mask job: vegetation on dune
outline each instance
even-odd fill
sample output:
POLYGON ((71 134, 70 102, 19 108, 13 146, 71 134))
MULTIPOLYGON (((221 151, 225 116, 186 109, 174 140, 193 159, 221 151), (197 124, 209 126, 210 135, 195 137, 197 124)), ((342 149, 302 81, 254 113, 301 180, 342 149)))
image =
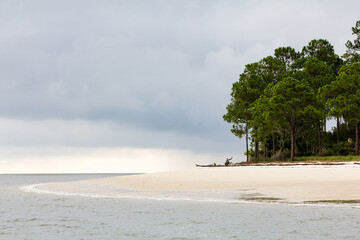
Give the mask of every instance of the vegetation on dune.
POLYGON ((293 161, 306 156, 336 156, 359 155, 360 92, 360 20, 352 29, 355 40, 346 42, 347 52, 341 57, 335 54, 333 46, 326 39, 316 39, 311 41, 298 52, 292 47, 282 47, 275 49, 273 56, 266 57, 257 62, 246 65, 238 80, 232 85, 231 101, 228 105, 224 120, 233 124, 231 132, 239 138, 245 137, 247 161, 259 161, 259 159, 284 160, 289 159, 293 161), (337 125, 330 131, 326 131, 326 121, 332 118, 336 119, 337 125))
MULTIPOLYGON (((358 161, 360 161, 360 156, 356 155, 348 155, 344 156, 340 155, 325 156, 314 155, 310 156, 296 156, 291 162, 291 159, 289 158, 284 159, 280 162, 286 162, 290 163, 303 164, 313 163, 315 162, 321 164, 321 162, 326 162, 328 161, 336 163, 337 162, 358 161)), ((244 163, 244 165, 248 164, 257 163, 278 163, 278 161, 270 157, 265 158, 267 159, 262 158, 254 159, 247 163, 244 163)))

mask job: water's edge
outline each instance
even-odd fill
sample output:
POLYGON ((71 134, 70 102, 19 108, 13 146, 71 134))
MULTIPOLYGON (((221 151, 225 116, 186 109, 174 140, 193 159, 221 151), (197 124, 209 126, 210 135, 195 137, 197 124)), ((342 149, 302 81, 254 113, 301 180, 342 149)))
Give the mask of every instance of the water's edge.
POLYGON ((262 195, 262 194, 255 192, 250 189, 245 189, 214 191, 199 190, 197 191, 171 190, 153 191, 155 190, 145 191, 126 189, 116 189, 116 192, 112 192, 97 194, 99 193, 76 192, 56 191, 43 189, 48 185, 53 183, 37 183, 39 184, 24 185, 19 188, 21 191, 29 193, 46 194, 51 194, 65 196, 71 196, 95 198, 131 199, 165 201, 182 201, 205 202, 219 202, 236 204, 234 203, 253 204, 281 204, 301 206, 337 207, 345 207, 360 208, 360 200, 338 200, 334 201, 326 200, 313 201, 293 202, 288 201, 285 199, 276 198, 262 195))

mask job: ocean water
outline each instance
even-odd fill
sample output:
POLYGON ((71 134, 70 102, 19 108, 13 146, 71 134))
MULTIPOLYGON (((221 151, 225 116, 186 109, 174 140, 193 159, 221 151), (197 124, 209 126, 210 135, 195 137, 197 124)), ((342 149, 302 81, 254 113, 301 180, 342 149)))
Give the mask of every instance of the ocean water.
POLYGON ((0 175, 0 239, 13 240, 37 239, 68 240, 92 239, 96 240, 135 239, 360 239, 360 206, 340 205, 297 205, 268 203, 220 202, 202 201, 182 200, 161 198, 155 199, 127 198, 119 198, 113 197, 107 198, 86 196, 72 196, 31 192, 25 192, 23 187, 41 183, 70 181, 115 176, 120 174, 72 174, 68 175, 0 175))

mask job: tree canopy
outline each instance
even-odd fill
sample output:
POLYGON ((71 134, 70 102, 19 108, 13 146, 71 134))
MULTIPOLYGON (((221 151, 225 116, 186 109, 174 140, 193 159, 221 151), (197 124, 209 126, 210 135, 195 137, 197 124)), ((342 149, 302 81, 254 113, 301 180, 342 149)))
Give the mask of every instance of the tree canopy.
POLYGON ((260 61, 252 63, 246 65, 238 80, 233 85, 231 95, 231 101, 228 105, 224 120, 233 124, 232 133, 241 138, 245 136, 246 140, 246 153, 248 161, 250 156, 256 159, 262 154, 264 158, 282 159, 287 158, 293 160, 295 155, 318 155, 359 154, 360 93, 360 21, 358 21, 352 31, 356 38, 346 43, 347 50, 342 59, 336 54, 332 45, 326 39, 316 39, 312 40, 298 52, 293 47, 280 47, 275 50, 273 56, 264 57, 260 61), (334 117, 337 121, 337 127, 330 131, 326 131, 326 120, 334 117), (248 138, 251 142, 252 148, 248 148, 248 138), (351 138, 355 138, 355 144, 352 142, 351 138))

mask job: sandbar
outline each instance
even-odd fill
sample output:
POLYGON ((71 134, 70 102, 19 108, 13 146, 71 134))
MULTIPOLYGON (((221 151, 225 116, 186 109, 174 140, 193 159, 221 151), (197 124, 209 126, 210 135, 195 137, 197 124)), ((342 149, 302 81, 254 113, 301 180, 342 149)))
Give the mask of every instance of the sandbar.
POLYGON ((178 194, 182 192, 191 192, 191 193, 211 191, 219 193, 224 192, 229 192, 236 193, 233 197, 251 200, 267 200, 272 199, 280 202, 297 203, 323 201, 337 201, 360 202, 360 164, 348 163, 343 165, 330 166, 324 165, 316 166, 312 165, 308 166, 252 166, 230 167, 196 168, 186 171, 179 171, 120 176, 114 177, 71 182, 45 184, 37 187, 40 190, 54 193, 102 196, 119 196, 119 194, 124 194, 128 197, 133 193, 146 195, 148 196, 161 194, 165 191, 174 191, 178 194), (121 192, 120 189, 127 190, 121 192))

